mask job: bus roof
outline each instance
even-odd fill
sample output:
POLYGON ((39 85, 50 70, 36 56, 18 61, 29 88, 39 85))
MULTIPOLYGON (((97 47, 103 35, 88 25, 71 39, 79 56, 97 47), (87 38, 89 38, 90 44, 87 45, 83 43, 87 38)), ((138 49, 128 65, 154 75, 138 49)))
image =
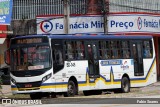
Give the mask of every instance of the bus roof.
POLYGON ((57 39, 150 39, 153 37, 151 36, 146 35, 148 36, 143 35, 145 36, 137 35, 131 36, 127 35, 123 36, 125 35, 105 35, 101 34, 95 35, 91 35, 85 34, 87 35, 84 34, 80 36, 68 34, 62 34, 58 35, 60 34, 54 35, 43 35, 45 34, 41 35, 40 34, 38 35, 34 35, 20 36, 14 38, 29 38, 38 37, 42 37, 47 36, 48 38, 57 39))

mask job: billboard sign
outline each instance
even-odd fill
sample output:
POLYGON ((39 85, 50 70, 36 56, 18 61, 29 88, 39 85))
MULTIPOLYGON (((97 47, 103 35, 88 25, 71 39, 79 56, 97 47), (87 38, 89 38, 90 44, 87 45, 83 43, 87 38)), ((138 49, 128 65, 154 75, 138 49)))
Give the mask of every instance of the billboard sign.
POLYGON ((109 21, 108 25, 109 31, 109 33, 151 33, 156 34, 160 33, 160 15, 146 14, 118 14, 114 15, 110 15, 108 19, 109 21))
POLYGON ((11 21, 12 9, 13 1, 11 0, 0 0, 0 25, 9 25, 11 21))
MULTIPOLYGON (((68 27, 69 27, 69 32, 70 34, 81 33, 103 33, 104 29, 103 17, 99 16, 79 16, 77 17, 70 17, 69 22, 70 23, 68 27)), ((37 34, 64 34, 64 21, 63 17, 59 18, 53 18, 55 19, 47 18, 49 19, 45 18, 41 18, 39 16, 37 19, 37 34)))
MULTIPOLYGON (((107 17, 108 23, 108 34, 116 34, 135 33, 160 34, 160 15, 146 14, 142 14, 138 13, 136 14, 111 14, 107 17)), ((75 17, 71 16, 69 20, 69 32, 70 34, 81 33, 104 33, 104 25, 103 16, 99 15, 87 15, 83 16, 79 16, 75 17)), ((45 18, 37 17, 37 23, 40 23, 38 24, 37 25, 37 34, 64 34, 64 25, 62 16, 61 18, 50 19, 48 21, 45 16, 45 18)))

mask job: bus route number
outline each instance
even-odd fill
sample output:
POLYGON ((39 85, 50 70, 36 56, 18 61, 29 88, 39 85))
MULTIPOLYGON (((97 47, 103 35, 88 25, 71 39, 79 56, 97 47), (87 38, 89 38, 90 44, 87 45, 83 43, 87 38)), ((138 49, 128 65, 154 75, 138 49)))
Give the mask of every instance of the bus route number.
POLYGON ((67 63, 67 67, 75 67, 76 66, 75 63, 67 63))

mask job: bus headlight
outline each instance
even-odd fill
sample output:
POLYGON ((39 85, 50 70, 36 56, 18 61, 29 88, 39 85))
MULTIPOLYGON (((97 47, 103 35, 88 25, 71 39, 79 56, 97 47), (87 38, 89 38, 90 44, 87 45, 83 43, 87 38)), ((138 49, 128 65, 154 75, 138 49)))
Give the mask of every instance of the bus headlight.
POLYGON ((11 77, 11 82, 14 84, 16 84, 16 81, 12 78, 11 77))
POLYGON ((47 80, 51 77, 52 73, 49 74, 42 78, 42 82, 46 81, 47 80))

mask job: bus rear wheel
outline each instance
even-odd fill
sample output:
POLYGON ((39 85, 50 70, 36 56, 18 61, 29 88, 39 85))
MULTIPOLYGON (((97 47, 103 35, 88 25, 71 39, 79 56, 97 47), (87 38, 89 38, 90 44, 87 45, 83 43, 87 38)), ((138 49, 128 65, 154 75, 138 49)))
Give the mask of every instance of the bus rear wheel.
POLYGON ((75 96, 76 92, 77 94, 77 89, 75 83, 73 81, 69 81, 68 84, 67 92, 65 94, 64 92, 64 97, 71 97, 75 96))
POLYGON ((127 77, 123 77, 121 83, 121 89, 123 93, 127 93, 130 92, 130 82, 128 78, 127 77))

